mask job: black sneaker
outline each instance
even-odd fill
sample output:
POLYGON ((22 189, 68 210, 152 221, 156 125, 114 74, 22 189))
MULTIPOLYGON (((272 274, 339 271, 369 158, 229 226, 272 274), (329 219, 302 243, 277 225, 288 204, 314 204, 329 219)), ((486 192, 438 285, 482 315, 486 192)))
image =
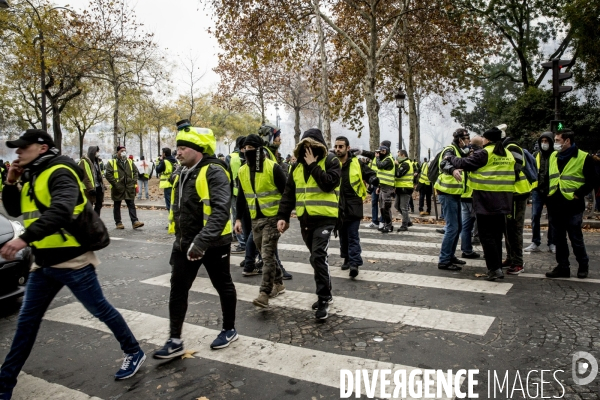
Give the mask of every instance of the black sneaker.
POLYGON ((413 223, 412 222, 408 222, 407 226, 409 227, 413 226, 413 223))
POLYGON ((497 279, 503 279, 504 277, 504 275, 501 268, 496 269, 498 270, 489 270, 485 279, 485 280, 490 281, 494 281, 497 279))
POLYGON ((239 266, 243 268, 245 267, 245 260, 244 260, 240 262, 239 266))
POLYGON ((346 270, 350 269, 350 265, 345 262, 344 262, 341 267, 341 270, 346 270))
MULTIPOLYGON (((314 303, 313 304, 311 308, 314 310, 317 310, 319 306, 319 301, 317 301, 314 303)), ((327 300, 328 304, 332 304, 333 303, 333 299, 332 296, 328 301, 327 300)))
POLYGON ((445 229, 436 229, 436 232, 443 235, 445 234, 445 229))
POLYGON ((293 276, 285 270, 285 269, 282 264, 279 264, 280 269, 281 268, 283 276, 282 277, 283 280, 291 280, 293 276))
POLYGON ((237 245, 231 250, 231 254, 238 254, 245 253, 246 251, 245 247, 243 247, 239 245, 237 245))
POLYGON ((251 276, 262 275, 262 270, 255 267, 256 268, 250 269, 252 270, 244 268, 243 275, 244 276, 248 277, 251 276))
POLYGON ((351 278, 355 278, 358 275, 359 271, 359 267, 355 265, 350 265, 349 268, 350 270, 349 275, 351 278))
POLYGON ((480 258, 480 254, 476 252, 467 253, 463 252, 462 253, 461 258, 471 259, 475 259, 480 258))
POLYGON ((328 316, 329 302, 328 300, 322 300, 318 302, 318 308, 315 313, 315 318, 322 320, 326 320, 328 316))
POLYGON ((408 227, 406 226, 402 226, 398 228, 397 231, 398 232, 403 232, 408 231, 408 227))
POLYGON ((577 276, 579 279, 583 279, 587 278, 589 269, 589 266, 587 265, 583 266, 580 266, 578 269, 577 276))
POLYGON ((183 340, 180 344, 175 344, 170 338, 165 344, 162 349, 155 351, 152 358, 159 359, 171 359, 183 355, 185 352, 183 344, 183 340))
POLYGON ((570 268, 568 267, 561 267, 557 266, 551 272, 547 272, 546 271, 545 276, 549 278, 570 278, 570 268))
POLYGON ((444 270, 457 271, 461 271, 462 269, 462 267, 455 265, 451 262, 447 262, 449 263, 438 263, 438 269, 444 270))
POLYGON ((466 264, 466 261, 461 260, 455 257, 452 257, 451 261, 453 264, 464 265, 466 264))

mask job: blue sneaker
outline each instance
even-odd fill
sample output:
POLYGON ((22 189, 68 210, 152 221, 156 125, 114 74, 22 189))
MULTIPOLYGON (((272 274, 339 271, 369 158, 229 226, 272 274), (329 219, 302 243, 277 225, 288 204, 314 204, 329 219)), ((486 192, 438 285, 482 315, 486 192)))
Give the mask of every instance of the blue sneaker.
POLYGON ((157 359, 171 359, 183 355, 185 352, 183 344, 183 340, 180 344, 175 344, 170 338, 165 344, 162 349, 158 350, 154 352, 153 357, 157 359))
POLYGON ((135 375, 147 357, 141 349, 137 353, 125 354, 125 358, 121 367, 119 371, 115 375, 115 380, 122 380, 127 379, 135 375))
POLYGON ((211 345, 211 349, 219 349, 227 347, 231 344, 230 343, 238 339, 238 335, 236 329, 227 330, 223 329, 216 339, 215 339, 211 345))

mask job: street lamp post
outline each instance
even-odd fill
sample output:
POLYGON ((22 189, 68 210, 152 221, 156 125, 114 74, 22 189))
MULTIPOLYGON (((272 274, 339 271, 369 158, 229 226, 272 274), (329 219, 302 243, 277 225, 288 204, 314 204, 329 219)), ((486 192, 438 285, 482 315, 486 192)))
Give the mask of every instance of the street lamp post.
POLYGON ((399 114, 399 150, 402 149, 402 111, 404 108, 404 101, 407 95, 403 92, 401 87, 399 87, 397 92, 394 95, 399 114))
POLYGON ((280 121, 279 110, 279 106, 278 102, 275 103, 276 115, 276 124, 277 128, 280 128, 280 121))

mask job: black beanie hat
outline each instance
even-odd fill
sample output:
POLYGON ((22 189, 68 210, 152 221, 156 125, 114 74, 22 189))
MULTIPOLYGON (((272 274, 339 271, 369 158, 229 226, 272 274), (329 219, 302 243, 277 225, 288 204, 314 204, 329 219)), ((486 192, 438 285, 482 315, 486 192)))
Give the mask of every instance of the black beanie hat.
POLYGON ((255 134, 249 134, 245 139, 243 143, 244 146, 248 146, 248 145, 252 146, 256 148, 261 147, 265 144, 263 140, 259 135, 255 134))
POLYGON ((502 131, 496 127, 494 127, 484 132, 483 137, 491 141, 492 142, 496 142, 500 140, 502 135, 502 131))

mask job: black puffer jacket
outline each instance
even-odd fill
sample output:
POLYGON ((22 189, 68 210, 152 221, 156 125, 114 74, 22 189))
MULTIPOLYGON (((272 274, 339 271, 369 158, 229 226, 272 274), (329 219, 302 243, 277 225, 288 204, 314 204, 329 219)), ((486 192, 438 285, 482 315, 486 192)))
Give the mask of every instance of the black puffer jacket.
POLYGON ((225 172, 228 169, 226 163, 213 156, 204 155, 200 163, 191 169, 183 169, 177 183, 173 188, 175 197, 172 208, 175 224, 175 232, 176 238, 173 249, 177 251, 186 252, 192 242, 203 251, 210 247, 218 247, 232 242, 231 235, 221 235, 230 217, 232 186, 225 172), (196 189, 196 180, 202 167, 209 164, 206 176, 209 188, 210 204, 212 212, 205 226, 202 226, 204 217, 203 206, 196 189))
MULTIPOLYGON (((38 220, 31 224, 20 237, 29 244, 54 234, 62 229, 67 230, 77 229, 73 224, 72 218, 75 207, 84 201, 77 181, 73 174, 65 168, 61 168, 53 172, 48 182, 51 199, 50 207, 44 210, 40 210, 42 213, 38 220)), ((22 177, 22 182, 30 182, 35 180, 40 173, 49 168, 58 164, 66 165, 76 172, 80 180, 83 180, 83 172, 75 162, 69 157, 47 153, 28 165, 22 177)), ((32 249, 38 266, 47 267, 67 261, 86 253, 89 249, 83 246, 52 249, 32 249)), ((22 215, 21 206, 21 189, 16 185, 5 185, 2 194, 3 204, 8 214, 13 217, 18 217, 22 215)), ((83 212, 94 212, 91 207, 86 207, 83 212)))
MULTIPOLYGON (((363 217, 363 199, 357 196, 350 182, 350 166, 354 156, 349 154, 348 158, 342 166, 342 181, 340 193, 339 207, 340 209, 340 218, 346 220, 361 220, 363 217)), ((363 181, 368 185, 372 184, 376 186, 379 182, 376 172, 363 163, 359 163, 360 165, 363 181)))

